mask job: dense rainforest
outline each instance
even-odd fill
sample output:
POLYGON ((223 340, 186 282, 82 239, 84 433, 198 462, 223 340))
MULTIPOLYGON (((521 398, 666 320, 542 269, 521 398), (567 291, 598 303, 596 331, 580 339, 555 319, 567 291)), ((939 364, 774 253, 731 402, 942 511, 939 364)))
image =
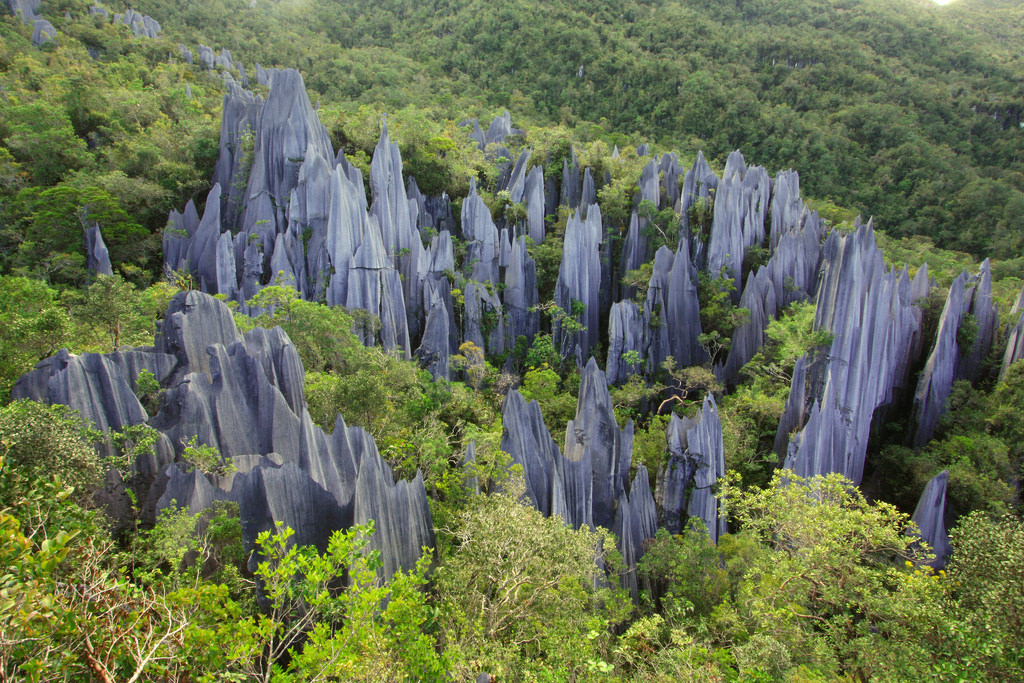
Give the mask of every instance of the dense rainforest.
POLYGON ((913 0, 666 0, 646 2, 294 1, 122 2, 7 0, 0 32, 0 672, 2 680, 340 680, 654 681, 1019 680, 1024 674, 1024 532, 1020 504, 1024 401, 1024 91, 1019 3, 963 0, 942 8, 913 0))

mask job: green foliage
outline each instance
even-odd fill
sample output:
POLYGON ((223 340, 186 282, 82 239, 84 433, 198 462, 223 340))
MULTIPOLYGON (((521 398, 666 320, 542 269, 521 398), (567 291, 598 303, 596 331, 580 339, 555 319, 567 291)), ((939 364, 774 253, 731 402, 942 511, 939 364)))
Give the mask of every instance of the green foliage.
POLYGON ((0 276, 0 403, 8 400, 14 382, 40 360, 50 355, 67 343, 71 333, 72 323, 65 309, 58 304, 56 292, 41 281, 23 277, 9 276, 0 276))
POLYGON ((205 444, 197 443, 196 437, 192 437, 183 444, 182 458, 189 464, 196 468, 205 475, 216 477, 226 477, 236 472, 237 469, 231 460, 226 459, 213 447, 205 444))
POLYGON ((510 679, 586 675, 588 660, 605 661, 610 640, 609 628, 624 618, 622 593, 606 586, 594 557, 606 558, 610 540, 606 530, 572 530, 557 517, 546 518, 522 499, 525 487, 521 479, 507 483, 503 492, 473 498, 453 530, 456 549, 436 574, 444 648, 452 666, 451 675, 461 680, 482 669, 510 679))
POLYGON ((540 406, 547 427, 556 443, 560 443, 564 438, 565 424, 576 416, 576 397, 566 387, 557 372, 545 363, 537 367, 533 367, 524 374, 523 382, 518 391, 528 401, 536 400, 540 406))
POLYGON ((1021 571, 1024 561, 1024 525, 1015 515, 992 519, 983 513, 976 512, 965 517, 949 535, 955 551, 945 574, 953 588, 950 607, 951 621, 955 624, 954 653, 943 672, 947 678, 968 677, 991 680, 1014 680, 1024 675, 1024 576, 1021 571))
POLYGON ((723 270, 717 277, 703 271, 698 274, 698 294, 701 322, 703 332, 699 338, 699 342, 711 358, 712 365, 723 362, 731 345, 731 337, 735 329, 749 319, 749 311, 736 305, 734 298, 736 290, 735 281, 725 271, 723 266, 723 270))
POLYGON ((699 519, 692 519, 681 535, 673 536, 663 529, 659 529, 655 537, 650 542, 638 567, 639 574, 656 587, 657 613, 663 616, 670 624, 679 625, 692 618, 700 619, 708 616, 724 595, 727 585, 725 570, 720 566, 719 551, 711 541, 705 526, 699 519))
POLYGON ((749 382, 753 391, 783 398, 787 395, 791 385, 793 369, 797 360, 805 354, 819 352, 827 348, 832 343, 832 335, 825 330, 814 330, 815 306, 812 302, 795 302, 781 312, 779 316, 770 322, 765 331, 765 343, 741 371, 741 376, 749 382))
POLYGON ((76 411, 61 405, 49 406, 26 400, 20 400, 0 408, 0 454, 4 455, 5 463, 0 480, 0 508, 17 506, 41 481, 58 481, 78 503, 87 504, 102 480, 104 469, 93 446, 99 435, 87 426, 76 411))
MULTIPOLYGON (((931 557, 914 548, 913 536, 907 534, 910 518, 887 503, 867 501, 859 490, 837 474, 803 480, 789 471, 776 473, 767 489, 740 490, 730 482, 722 492, 729 510, 748 534, 767 550, 750 556, 731 598, 716 609, 712 619, 735 643, 752 645, 759 635, 760 662, 753 669, 765 667, 764 657, 788 668, 801 663, 826 676, 882 677, 929 676, 937 649, 929 647, 944 638, 948 628, 940 607, 946 584, 941 577, 914 563, 931 557), (780 660, 773 652, 786 654, 780 660)), ((753 663, 744 665, 739 647, 734 653, 743 670, 753 663)))

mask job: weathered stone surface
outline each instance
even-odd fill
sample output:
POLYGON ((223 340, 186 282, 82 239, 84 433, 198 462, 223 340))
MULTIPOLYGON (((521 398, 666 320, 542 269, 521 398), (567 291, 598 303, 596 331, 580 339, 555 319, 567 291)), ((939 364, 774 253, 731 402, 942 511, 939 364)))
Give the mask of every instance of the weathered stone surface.
POLYGON ((655 255, 654 265, 643 313, 643 325, 645 337, 645 355, 649 372, 655 372, 669 356, 673 356, 677 367, 683 368, 703 363, 708 356, 697 340, 702 333, 696 284, 696 271, 689 259, 688 244, 683 240, 677 254, 673 255, 667 247, 661 247, 655 255))
POLYGON ((57 34, 57 29, 46 19, 37 18, 33 22, 33 30, 31 38, 31 42, 35 47, 39 47, 45 44, 56 40, 57 34))
POLYGON ((639 598, 639 585, 635 569, 644 552, 645 542, 654 537, 657 530, 657 511, 654 498, 652 494, 647 469, 642 463, 638 467, 628 494, 624 492, 618 497, 614 523, 612 529, 618 542, 618 549, 627 571, 621 578, 621 585, 629 590, 635 603, 639 598))
POLYGON ((583 329, 570 329, 566 324, 556 324, 554 332, 555 342, 564 357, 570 356, 577 346, 583 355, 576 355, 579 362, 588 355, 598 339, 600 320, 600 291, 601 275, 600 246, 603 234, 600 207, 594 204, 588 212, 586 219, 582 219, 578 212, 569 217, 564 238, 563 257, 555 290, 554 302, 570 317, 580 324, 583 329))
POLYGON ((120 20, 131 29, 135 37, 158 38, 161 30, 161 25, 156 20, 149 16, 140 14, 134 10, 129 8, 120 20))
POLYGON ((921 374, 914 400, 914 428, 912 440, 915 446, 922 446, 931 439, 940 418, 944 412, 955 381, 961 379, 975 380, 982 360, 988 354, 998 326, 998 314, 995 308, 991 291, 990 263, 987 259, 982 265, 976 283, 967 290, 967 273, 963 272, 952 283, 940 320, 934 347, 921 374), (971 315, 976 333, 970 348, 960 348, 959 332, 967 315, 971 315))
POLYGON ((710 272, 716 274, 723 269, 735 281, 737 293, 742 291, 743 284, 741 280, 743 259, 749 247, 763 243, 765 236, 764 228, 770 199, 770 180, 765 169, 756 166, 747 168, 742 156, 737 150, 730 155, 715 197, 710 239, 707 250, 707 267, 710 272))
POLYGON ((834 231, 826 242, 823 255, 824 269, 818 291, 814 330, 827 330, 834 336, 830 349, 819 361, 807 366, 807 389, 796 386, 796 373, 783 420, 806 414, 806 425, 788 444, 786 467, 805 477, 837 471, 858 484, 863 476, 864 459, 873 415, 876 409, 891 402, 914 344, 913 337, 919 325, 917 308, 910 299, 911 288, 906 271, 886 270, 870 222, 847 236, 834 231), (804 406, 793 405, 803 399, 804 406))
POLYGON ((575 528, 593 525, 591 509, 592 489, 592 472, 587 452, 575 461, 564 457, 545 426, 539 405, 536 401, 526 402, 518 391, 512 390, 505 398, 502 414, 503 435, 501 449, 510 455, 513 463, 523 467, 527 495, 538 510, 546 516, 556 515, 575 528))
POLYGON ((481 283, 485 282, 496 283, 500 281, 498 268, 499 246, 499 232, 486 205, 477 193, 475 183, 471 183, 469 194, 463 202, 461 216, 463 237, 467 244, 464 269, 470 279, 481 283))
POLYGON ((536 263, 528 254, 525 235, 512 242, 508 267, 505 273, 505 288, 503 294, 503 308, 508 320, 507 335, 513 342, 519 336, 525 336, 529 342, 539 332, 540 326, 539 314, 534 310, 538 303, 536 263))
POLYGON ((434 537, 422 479, 397 483, 367 433, 338 419, 330 437, 310 421, 303 394, 304 372, 296 350, 283 330, 256 328, 241 338, 234 326, 232 314, 223 303, 194 291, 175 296, 154 346, 101 355, 72 356, 65 351, 44 361, 17 383, 16 396, 63 403, 76 408, 98 428, 109 430, 147 422, 160 432, 156 457, 140 460, 136 467, 154 483, 149 495, 159 509, 174 503, 197 512, 219 499, 239 502, 245 544, 251 549, 256 535, 281 521, 296 530, 295 542, 325 548, 331 532, 374 518, 377 529, 371 544, 382 551, 385 575, 413 566, 423 546, 433 546, 434 537), (234 460, 239 473, 216 479, 169 464, 192 438, 234 460), (140 370, 149 369, 167 390, 160 413, 150 420, 138 399, 136 381, 140 370), (158 468, 165 473, 154 480, 158 468))
POLYGON ((545 226, 544 222, 545 212, 544 183, 543 169, 539 166, 533 166, 527 176, 524 191, 524 199, 527 209, 527 216, 528 236, 538 245, 544 242, 545 234, 545 226))
POLYGON ((87 265, 89 272, 95 275, 112 275, 113 273, 108 249, 105 244, 98 224, 94 224, 85 230, 85 236, 87 260, 87 265))
POLYGON ((6 6, 10 13, 16 16, 20 15, 22 22, 26 24, 36 19, 41 2, 41 0, 6 0, 6 6))
POLYGON ((703 521, 712 540, 717 543, 718 538, 727 531, 726 516, 711 488, 725 473, 722 427, 715 401, 709 394, 704 401, 701 413, 695 418, 680 418, 673 413, 666 431, 668 456, 659 474, 656 498, 661 522, 670 533, 680 533, 689 518, 696 517, 703 521))
POLYGON ((748 278, 738 306, 749 311, 749 318, 734 331, 726 364, 715 367, 715 375, 719 382, 729 385, 735 383, 741 368, 751 360, 764 343, 764 334, 771 320, 776 317, 778 309, 775 292, 767 268, 761 267, 755 276, 748 278))
POLYGON ((1010 365, 1024 358, 1024 290, 1023 288, 1010 312, 1010 320, 1013 327, 1009 329, 1007 336, 1007 345, 1004 354, 999 376, 1001 380, 1005 379, 1010 365), (1016 317, 1016 324, 1012 323, 1016 317))
POLYGON ((608 382, 615 385, 627 380, 630 375, 643 373, 644 361, 644 346, 645 330, 640 310, 633 301, 626 300, 612 304, 608 328, 609 347, 606 365, 608 382), (633 364, 627 362, 624 358, 625 354, 636 351, 640 362, 633 364))
POLYGON ((612 528, 617 502, 629 484, 628 478, 632 457, 632 448, 634 429, 632 421, 627 422, 626 427, 620 430, 616 421, 605 375, 598 367, 595 359, 591 358, 582 373, 576 416, 566 427, 565 457, 575 462, 588 461, 592 468, 592 519, 594 525, 612 528))
POLYGON ((948 470, 944 470, 928 482, 921 496, 912 516, 912 520, 917 526, 920 533, 920 537, 931 549, 936 558, 927 564, 937 569, 944 567, 951 553, 951 548, 946 530, 945 520, 946 512, 946 497, 949 475, 948 470))
POLYGON ((449 321, 450 313, 440 292, 433 292, 429 307, 424 331, 420 345, 415 353, 422 366, 436 379, 451 380, 449 363, 450 349, 449 342, 450 334, 449 321))

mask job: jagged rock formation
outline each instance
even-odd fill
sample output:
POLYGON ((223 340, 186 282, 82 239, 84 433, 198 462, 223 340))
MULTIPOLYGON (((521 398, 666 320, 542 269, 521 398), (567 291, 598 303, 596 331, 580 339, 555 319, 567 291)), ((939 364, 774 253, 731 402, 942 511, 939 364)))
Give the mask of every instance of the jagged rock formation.
POLYGON ((588 208, 585 220, 578 211, 569 217, 564 238, 563 255, 555 292, 555 303, 566 314, 566 321, 557 321, 554 330, 555 342, 564 358, 575 354, 579 362, 588 355, 599 337, 601 268, 600 249, 603 234, 600 208, 596 204, 588 208))
POLYGON ((743 259, 749 247, 761 244, 765 238, 765 226, 770 196, 770 179, 765 168, 755 166, 748 168, 741 153, 735 151, 730 154, 721 180, 718 184, 714 204, 714 213, 707 253, 707 268, 713 275, 723 271, 734 280, 738 292, 742 292, 743 284, 741 280, 743 259))
POLYGON ((917 526, 922 540, 928 544, 936 557, 928 564, 937 569, 944 567, 951 552, 951 548, 945 525, 946 503, 946 494, 949 476, 948 470, 945 470, 929 481, 921 495, 911 519, 917 526))
MULTIPOLYGON (((517 391, 511 391, 506 397, 503 409, 503 436, 501 449, 510 454, 513 462, 523 467, 528 495, 532 503, 545 515, 557 515, 573 526, 602 526, 616 532, 620 551, 628 566, 634 567, 643 552, 643 542, 654 535, 656 528, 656 514, 647 471, 642 465, 638 469, 631 486, 628 478, 632 459, 633 426, 631 421, 620 431, 615 419, 605 376, 592 357, 583 372, 576 417, 567 424, 564 456, 549 434, 538 404, 534 400, 528 404, 517 391)), ((636 597, 637 592, 636 576, 630 573, 625 581, 636 597)))
POLYGON ((861 481, 869 433, 874 410, 893 401, 893 393, 904 381, 920 323, 920 312, 912 300, 910 281, 905 271, 886 270, 870 222, 846 236, 834 231, 828 236, 823 253, 824 270, 818 290, 814 329, 828 331, 834 336, 830 349, 822 358, 798 364, 776 442, 780 447, 791 429, 803 427, 788 444, 785 466, 803 477, 838 471, 856 483, 861 481))
POLYGON ((370 545, 382 551, 385 576, 414 565, 422 546, 433 546, 433 531, 422 478, 396 483, 389 466, 381 457, 372 438, 359 427, 347 427, 340 415, 330 436, 313 424, 306 409, 303 386, 304 370, 294 347, 283 330, 257 328, 241 336, 226 305, 204 294, 193 292, 176 295, 158 332, 155 345, 110 354, 73 356, 64 351, 40 364, 18 382, 14 396, 70 404, 104 432, 146 422, 160 433, 156 454, 140 459, 136 466, 149 490, 150 504, 159 508, 174 504, 198 511, 219 499, 239 502, 245 541, 251 548, 256 535, 282 521, 296 530, 296 543, 312 543, 323 550, 331 532, 374 519, 377 530, 370 545), (239 471, 232 476, 211 479, 178 463, 187 442, 191 439, 214 448, 239 471), (143 368, 153 372, 167 392, 158 414, 150 417, 142 406, 134 382, 143 368))
POLYGON ((992 299, 990 265, 987 259, 982 265, 975 285, 967 289, 967 273, 963 272, 952 283, 941 317, 934 347, 920 376, 914 400, 914 423, 913 444, 918 447, 926 444, 932 437, 940 417, 944 412, 955 381, 961 379, 972 380, 976 378, 982 360, 990 351, 998 326, 998 313, 992 299), (969 335, 974 339, 966 339, 961 331, 967 315, 971 316, 969 335), (960 348, 964 344, 970 342, 969 348, 960 348))
POLYGON ((103 240, 99 225, 94 224, 85 230, 86 253, 87 257, 87 265, 89 272, 95 275, 113 275, 112 266, 110 261, 109 252, 103 240))
POLYGON ((1010 317, 1012 328, 1008 330, 1007 339, 1007 344, 1000 370, 999 380, 1005 379, 1009 366, 1018 361, 1024 359, 1024 290, 1023 288, 1010 312, 1010 317), (1016 324, 1012 322, 1016 317, 1016 324))
POLYGON ((114 14, 114 21, 123 23, 131 29, 135 37, 157 38, 161 30, 161 26, 156 20, 149 16, 140 14, 134 10, 129 8, 124 15, 114 14))
POLYGON ((656 371, 669 356, 673 357, 677 367, 682 368, 700 364, 707 360, 707 353, 698 341, 702 331, 697 286, 697 273, 690 259, 688 246, 685 241, 680 244, 678 252, 673 255, 667 247, 660 248, 656 254, 643 313, 642 325, 645 339, 645 355, 650 373, 656 371))
POLYGON ((706 526, 712 541, 716 542, 720 536, 728 531, 725 512, 721 507, 712 488, 725 473, 724 449, 721 422, 718 416, 718 408, 712 396, 708 395, 704 401, 701 413, 695 418, 680 418, 672 413, 666 433, 668 456, 658 477, 656 500, 662 525, 673 534, 681 533, 687 519, 693 517, 700 518, 706 526))

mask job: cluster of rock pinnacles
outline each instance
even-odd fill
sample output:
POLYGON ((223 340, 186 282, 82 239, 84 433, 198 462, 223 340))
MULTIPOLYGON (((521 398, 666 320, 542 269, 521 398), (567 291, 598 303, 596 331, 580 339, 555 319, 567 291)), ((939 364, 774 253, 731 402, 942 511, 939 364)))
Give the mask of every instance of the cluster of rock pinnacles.
MULTIPOLYGON (((974 377, 1000 331, 987 261, 976 276, 960 275, 949 292, 933 349, 923 349, 921 301, 933 286, 925 264, 914 275, 886 267, 869 221, 848 233, 831 229, 801 201, 797 172, 770 174, 733 152, 719 178, 701 155, 685 170, 674 154, 651 156, 639 179, 637 200, 675 209, 684 223, 676 249, 650 247, 646 221, 634 211, 618 259, 612 259, 612 227, 602 219, 593 174, 573 157, 563 160, 560 173, 546 173, 527 151, 505 165, 497 186, 527 210, 516 223, 494 218, 473 186, 456 221, 448 197, 425 197, 412 177, 404 182, 401 157, 384 124, 370 167, 368 196, 362 173, 333 148, 296 71, 256 67, 256 81, 270 88, 266 100, 227 77, 219 157, 202 217, 192 202, 171 216, 164 238, 165 267, 190 271, 201 290, 178 294, 160 324, 153 346, 77 356, 59 352, 20 380, 13 395, 71 405, 104 431, 146 423, 160 432, 157 448, 136 463, 149 514, 173 504, 199 511, 222 499, 239 503, 246 543, 281 522, 296 530, 294 541, 324 547, 331 532, 373 519, 386 574, 412 567, 434 535, 423 479, 397 482, 370 435, 339 417, 330 435, 311 421, 304 398, 302 361, 282 329, 238 332, 230 309, 215 294, 251 313, 247 302, 268 284, 287 283, 305 298, 367 311, 380 318, 379 332, 363 332, 363 343, 380 345, 405 358, 416 357, 435 378, 451 379, 449 359, 466 340, 495 355, 540 332, 536 265, 526 245, 545 241, 545 217, 570 207, 554 301, 564 310, 579 310, 578 326, 553 325, 555 347, 581 366, 579 403, 561 449, 550 436, 538 404, 511 390, 504 399, 502 448, 524 469, 527 497, 544 515, 557 515, 575 527, 601 525, 614 531, 626 565, 634 566, 659 525, 678 533, 689 518, 700 518, 714 541, 728 529, 714 486, 725 470, 721 420, 712 395, 693 418, 669 420, 664 468, 654 474, 632 463, 634 424, 618 428, 608 386, 654 371, 670 356, 682 367, 706 363, 697 292, 697 272, 724 273, 735 281, 739 304, 751 312, 714 374, 728 388, 763 343, 766 326, 787 305, 804 299, 816 301, 815 329, 832 333, 828 350, 799 359, 775 443, 780 460, 801 476, 838 472, 860 484, 873 418, 913 390, 913 443, 928 441, 956 380, 974 377), (179 465, 185 444, 192 437, 232 460, 238 472, 217 479, 179 465), (136 382, 142 369, 152 372, 167 392, 156 415, 146 414, 136 382), (652 273, 645 298, 620 283, 623 275, 653 258, 652 273), (710 231, 690 230, 691 209, 699 202, 714 208, 710 231), (967 313, 979 327, 971 348, 959 348, 956 331, 967 313), (768 263, 744 275, 743 258, 753 246, 767 250, 768 263), (463 311, 456 319, 451 278, 462 275, 463 311), (606 329, 604 372, 592 356, 606 329), (467 245, 463 263, 455 262, 453 235, 467 245), (927 362, 915 382, 911 369, 928 350, 927 362)), ((913 517, 941 563, 947 552, 944 472, 930 482, 913 517)), ((501 144, 515 131, 506 113, 483 131, 474 120, 469 133, 484 149, 510 157, 501 144)), ((1024 324, 1018 300, 1003 368, 1024 356, 1024 324)), ((111 270, 98 226, 87 234, 90 263, 98 273, 111 270)), ((228 56, 200 48, 202 65, 239 69, 228 56)), ((636 596, 637 577, 626 574, 626 583, 636 596)))

